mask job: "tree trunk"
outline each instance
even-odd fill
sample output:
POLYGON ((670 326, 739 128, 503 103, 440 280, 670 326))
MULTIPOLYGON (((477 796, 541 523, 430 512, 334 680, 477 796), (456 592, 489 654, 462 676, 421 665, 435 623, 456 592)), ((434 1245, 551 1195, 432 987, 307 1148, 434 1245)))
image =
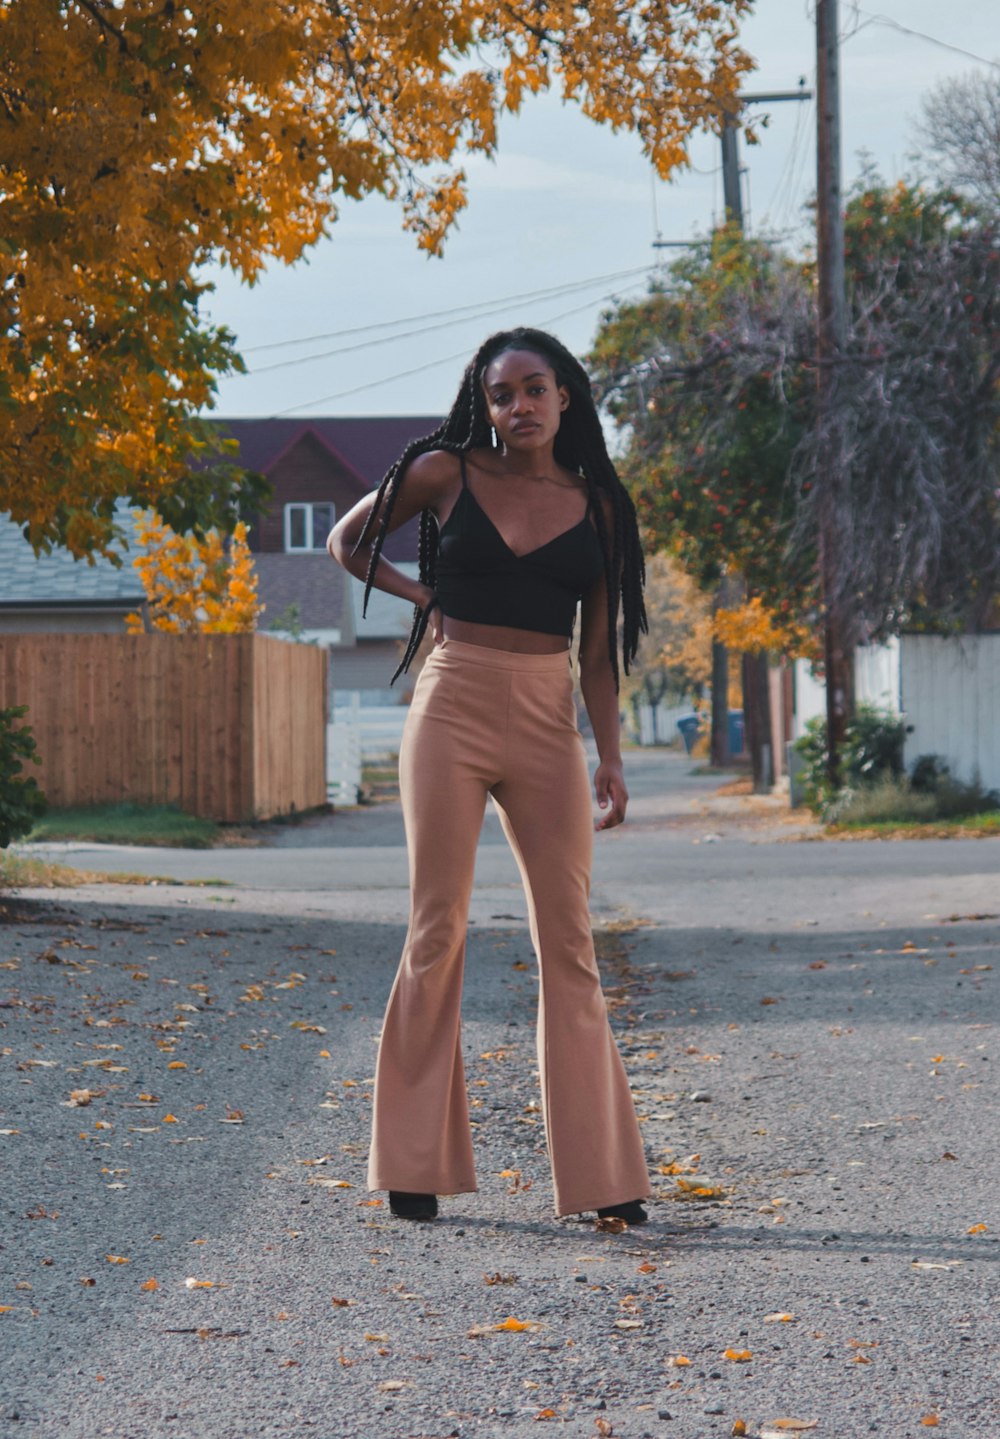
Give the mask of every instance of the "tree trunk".
POLYGON ((751 759, 754 793, 768 794, 774 786, 774 774, 768 656, 764 652, 743 655, 742 671, 746 741, 751 759))
POLYGON ((726 768, 732 760, 729 741, 728 654, 726 647, 717 641, 713 641, 712 649, 711 702, 711 748, 710 755, 711 765, 716 768, 726 768))

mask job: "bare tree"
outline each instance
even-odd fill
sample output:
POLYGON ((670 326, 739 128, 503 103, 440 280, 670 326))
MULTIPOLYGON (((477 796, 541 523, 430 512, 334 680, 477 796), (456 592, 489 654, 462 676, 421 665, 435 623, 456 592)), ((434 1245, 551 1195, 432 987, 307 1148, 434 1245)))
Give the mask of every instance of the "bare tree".
POLYGON ((981 204, 994 211, 1000 211, 1000 68, 987 74, 972 72, 962 77, 943 81, 925 98, 916 132, 927 154, 935 160, 937 174, 945 181, 970 194, 981 204))

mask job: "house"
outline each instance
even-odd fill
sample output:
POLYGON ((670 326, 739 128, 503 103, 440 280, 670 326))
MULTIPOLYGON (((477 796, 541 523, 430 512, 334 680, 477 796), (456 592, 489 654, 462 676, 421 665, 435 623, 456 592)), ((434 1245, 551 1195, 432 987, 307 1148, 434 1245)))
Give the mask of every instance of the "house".
POLYGON ((68 550, 55 548, 50 554, 35 556, 19 525, 0 515, 0 633, 87 632, 123 632, 125 615, 143 608, 145 597, 141 581, 129 558, 137 547, 132 511, 122 505, 116 518, 125 538, 115 548, 122 561, 119 567, 107 558, 97 557, 92 561, 74 559, 68 550))
MULTIPOLYGON (((433 431, 441 423, 438 416, 286 419, 220 419, 219 430, 237 441, 241 466, 265 475, 272 485, 271 501, 250 527, 249 542, 258 576, 258 593, 265 606, 261 629, 329 646, 331 657, 331 685, 334 692, 359 691, 370 702, 402 701, 411 685, 404 677, 390 692, 388 685, 413 618, 410 604, 375 591, 369 599, 367 618, 361 616, 362 586, 331 561, 325 550, 326 537, 335 520, 373 488, 410 441, 433 431)), ((418 527, 415 520, 390 535, 384 548, 385 557, 415 577, 417 570, 418 527)))

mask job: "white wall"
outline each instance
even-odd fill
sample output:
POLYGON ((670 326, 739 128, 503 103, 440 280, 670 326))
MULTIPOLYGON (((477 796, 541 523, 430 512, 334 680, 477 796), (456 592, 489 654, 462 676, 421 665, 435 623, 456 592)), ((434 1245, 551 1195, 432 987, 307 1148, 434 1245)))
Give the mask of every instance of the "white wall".
POLYGON ((905 757, 908 768, 919 755, 937 753, 947 761, 955 777, 969 783, 977 771, 985 787, 1000 789, 1000 633, 951 637, 904 635, 901 642, 902 703, 907 725, 913 728, 906 738, 905 757))

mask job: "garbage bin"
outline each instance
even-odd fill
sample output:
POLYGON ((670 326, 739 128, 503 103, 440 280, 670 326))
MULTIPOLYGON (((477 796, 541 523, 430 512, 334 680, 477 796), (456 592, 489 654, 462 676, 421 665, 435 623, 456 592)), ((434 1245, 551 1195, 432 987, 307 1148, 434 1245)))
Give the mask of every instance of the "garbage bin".
POLYGON ((742 710, 730 710, 728 714, 728 738, 730 754, 735 755, 742 754, 745 747, 744 718, 742 710))
POLYGON ((698 714, 692 714, 679 717, 676 722, 677 728, 682 738, 686 753, 690 755, 701 726, 701 722, 698 714))

